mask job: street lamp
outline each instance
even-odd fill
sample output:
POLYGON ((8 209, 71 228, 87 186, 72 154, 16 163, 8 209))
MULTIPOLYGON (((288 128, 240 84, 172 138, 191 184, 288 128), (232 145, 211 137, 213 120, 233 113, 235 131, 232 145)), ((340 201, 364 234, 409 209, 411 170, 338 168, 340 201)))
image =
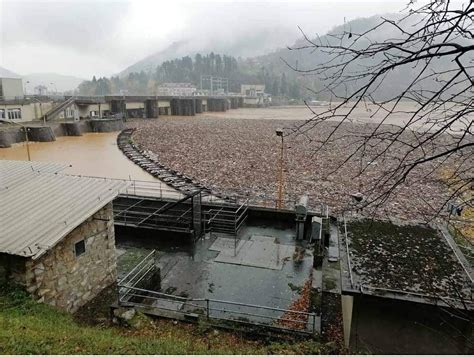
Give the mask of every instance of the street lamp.
POLYGON ((27 93, 27 84, 31 83, 29 82, 31 81, 26 81, 24 87, 24 95, 28 94, 27 93))
POLYGON ((56 96, 58 94, 57 87, 55 83, 51 82, 50 85, 54 85, 55 93, 56 96))
POLYGON ((283 166, 284 142, 283 129, 278 128, 280 129, 276 129, 276 135, 281 138, 280 158, 279 161, 278 182, 278 192, 277 197, 276 208, 282 209, 283 191, 283 166))

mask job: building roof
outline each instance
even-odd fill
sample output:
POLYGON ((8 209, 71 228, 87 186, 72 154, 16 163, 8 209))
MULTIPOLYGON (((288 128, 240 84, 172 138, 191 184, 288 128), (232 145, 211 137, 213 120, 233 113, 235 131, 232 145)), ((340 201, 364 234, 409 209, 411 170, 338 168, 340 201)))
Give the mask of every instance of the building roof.
POLYGON ((1 204, 0 217, 0 252, 27 257, 37 258, 54 246, 69 233, 89 217, 115 198, 118 193, 128 185, 123 181, 99 178, 94 178, 68 175, 60 172, 66 165, 36 162, 0 160, 0 200, 1 204))
POLYGON ((371 295, 378 295, 406 300, 419 300, 426 303, 434 303, 438 300, 446 301, 462 299, 471 309, 473 303, 471 294, 472 280, 469 270, 460 258, 454 246, 449 241, 444 232, 426 225, 408 223, 396 224, 392 222, 362 219, 348 221, 340 225, 342 241, 341 248, 344 257, 343 264, 343 290, 352 290, 371 295))
POLYGON ((5 68, 0 66, 0 77, 1 79, 5 78, 12 79, 21 79, 21 76, 5 68))

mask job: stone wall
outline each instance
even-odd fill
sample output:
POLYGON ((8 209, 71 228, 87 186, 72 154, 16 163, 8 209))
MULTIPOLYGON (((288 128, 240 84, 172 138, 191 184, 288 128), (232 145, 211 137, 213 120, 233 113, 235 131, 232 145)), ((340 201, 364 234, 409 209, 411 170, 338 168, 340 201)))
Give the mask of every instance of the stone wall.
POLYGON ((80 307, 97 295, 104 288, 116 281, 116 259, 112 204, 110 203, 89 218, 65 237, 59 244, 37 260, 27 259, 25 265, 24 284, 28 292, 32 294, 38 301, 47 303, 73 313, 80 307), (75 253, 75 243, 85 239, 85 252, 78 257, 75 253))

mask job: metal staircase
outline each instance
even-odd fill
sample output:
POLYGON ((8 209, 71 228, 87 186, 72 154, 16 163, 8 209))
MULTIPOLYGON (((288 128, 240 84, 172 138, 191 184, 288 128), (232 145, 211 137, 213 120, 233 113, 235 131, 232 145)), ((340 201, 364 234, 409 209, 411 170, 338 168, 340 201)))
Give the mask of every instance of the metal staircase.
POLYGON ((55 119, 60 113, 75 102, 75 97, 70 97, 56 106, 54 107, 42 116, 41 119, 47 121, 55 119))

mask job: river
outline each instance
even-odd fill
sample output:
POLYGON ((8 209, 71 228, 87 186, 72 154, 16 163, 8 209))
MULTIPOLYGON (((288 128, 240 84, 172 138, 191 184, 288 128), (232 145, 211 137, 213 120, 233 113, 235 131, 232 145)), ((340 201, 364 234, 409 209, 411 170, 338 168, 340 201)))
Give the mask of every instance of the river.
MULTIPOLYGON (((43 161, 64 163, 73 166, 65 170, 66 173, 92 176, 138 180, 159 181, 129 160, 118 148, 116 142, 117 132, 110 133, 87 133, 82 136, 74 137, 58 137, 55 142, 36 142, 30 143, 31 161, 43 161)), ((242 108, 225 112, 213 113, 207 112, 197 116, 220 118, 224 119, 285 120, 309 120, 313 115, 307 107, 301 106, 288 106, 286 107, 254 108, 242 108)), ((0 159, 19 160, 27 160, 26 143, 14 144, 11 148, 0 148, 0 159)), ((360 106, 355 113, 357 118, 354 122, 362 124, 369 123, 376 123, 382 120, 381 115, 375 108, 360 106)), ((407 119, 406 113, 399 112, 392 115, 386 123, 398 125, 403 125, 407 119)), ((403 108, 408 111, 412 110, 416 107, 403 103, 403 108)), ((313 109, 318 113, 328 108, 327 107, 318 107, 313 109)), ((175 119, 180 117, 166 116, 162 119, 175 119)))
MULTIPOLYGON (((72 165, 63 172, 71 174, 137 180, 158 181, 155 178, 129 160, 118 148, 116 141, 118 132, 113 132, 109 133, 86 133, 81 136, 71 137, 73 136, 57 137, 57 141, 51 142, 29 142, 31 161, 42 161, 62 163, 72 165)), ((28 160, 26 144, 24 143, 15 144, 10 148, 4 148, 0 149, 0 159, 15 160, 28 160)))

